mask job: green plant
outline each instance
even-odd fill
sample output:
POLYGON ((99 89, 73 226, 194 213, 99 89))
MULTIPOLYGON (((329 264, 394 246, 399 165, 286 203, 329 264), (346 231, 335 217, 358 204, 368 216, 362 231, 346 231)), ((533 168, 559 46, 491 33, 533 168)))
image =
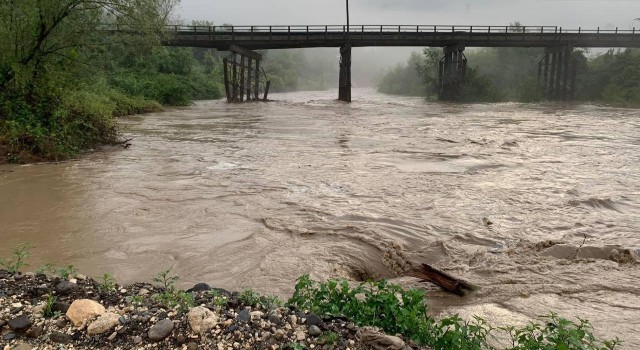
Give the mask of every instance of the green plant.
POLYGON ((306 345, 302 343, 294 342, 295 343, 290 343, 288 346, 289 349, 294 350, 303 350, 307 349, 307 347, 306 345))
MULTIPOLYGON (((359 326, 376 326, 391 334, 399 333, 421 344, 427 345, 435 350, 494 350, 489 341, 496 330, 481 318, 475 317, 470 321, 465 321, 457 315, 436 320, 428 316, 423 291, 402 288, 386 281, 365 282, 353 287, 346 281, 335 281, 319 282, 311 280, 307 274, 297 280, 295 291, 288 304, 302 310, 308 310, 319 315, 348 318, 359 326)), ((579 325, 553 314, 546 318, 544 325, 532 324, 522 329, 512 327, 497 329, 509 332, 514 346, 507 350, 612 350, 622 342, 618 339, 598 342, 590 331, 590 324, 582 319, 579 325)))
POLYGON ((212 297, 213 304, 219 307, 226 306, 228 301, 227 297, 222 295, 218 290, 212 289, 210 292, 211 299, 212 297))
POLYGON ((139 295, 132 295, 134 296, 129 296, 124 299, 130 304, 134 306, 138 306, 142 305, 143 301, 143 297, 139 295))
POLYGON ((318 343, 320 344, 324 344, 330 346, 334 346, 338 345, 339 337, 337 333, 332 331, 329 331, 322 334, 318 337, 318 343))
POLYGON ((77 269, 72 265, 68 265, 67 267, 63 267, 57 268, 53 265, 48 263, 43 266, 37 269, 36 273, 40 274, 47 273, 54 274, 58 276, 63 279, 68 279, 72 275, 77 274, 77 269))
POLYGON ((104 274, 104 275, 100 277, 101 281, 101 282, 98 287, 100 291, 105 292, 110 292, 115 290, 116 288, 116 281, 111 274, 107 273, 104 274))
POLYGON ((503 328, 510 334, 513 347, 508 350, 528 350, 532 349, 551 350, 613 350, 623 342, 618 339, 601 342, 597 341, 592 333, 592 327, 588 321, 580 319, 578 324, 566 319, 560 317, 556 314, 552 313, 543 317, 544 325, 537 323, 532 323, 520 329, 509 327, 503 328))
POLYGON ((164 307, 168 309, 175 309, 181 313, 185 313, 191 308, 195 306, 195 298, 193 294, 182 291, 175 292, 169 291, 165 291, 165 292, 154 295, 154 300, 160 304, 164 307))
POLYGON ((54 295, 48 293, 43 310, 43 314, 45 318, 51 318, 56 317, 58 313, 53 311, 53 306, 57 299, 54 295))
POLYGON ((251 289, 245 289, 238 295, 237 299, 243 304, 247 306, 250 306, 255 307, 261 300, 261 296, 257 293, 251 289))
POLYGON ((173 292, 175 291, 175 285, 179 278, 180 277, 172 275, 172 268, 159 272, 152 280, 156 283, 166 291, 173 292))
POLYGON ((269 310, 277 308, 282 306, 283 304, 282 300, 280 299, 276 296, 262 296, 258 299, 260 299, 260 304, 262 304, 265 308, 269 310))
POLYGON ((0 259, 0 266, 2 266, 9 272, 13 274, 18 273, 23 267, 30 266, 26 263, 26 259, 30 256, 31 243, 25 242, 14 247, 11 258, 7 259, 0 259))

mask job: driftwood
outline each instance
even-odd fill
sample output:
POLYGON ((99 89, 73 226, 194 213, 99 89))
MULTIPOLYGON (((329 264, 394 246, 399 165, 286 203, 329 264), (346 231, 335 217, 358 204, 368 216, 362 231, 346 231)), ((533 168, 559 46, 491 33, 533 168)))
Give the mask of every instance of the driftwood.
POLYGON ((438 270, 427 264, 422 264, 422 268, 413 271, 408 275, 414 277, 421 279, 421 282, 430 282, 437 285, 447 292, 461 296, 465 296, 469 292, 477 290, 477 287, 465 281, 455 278, 448 274, 438 270))

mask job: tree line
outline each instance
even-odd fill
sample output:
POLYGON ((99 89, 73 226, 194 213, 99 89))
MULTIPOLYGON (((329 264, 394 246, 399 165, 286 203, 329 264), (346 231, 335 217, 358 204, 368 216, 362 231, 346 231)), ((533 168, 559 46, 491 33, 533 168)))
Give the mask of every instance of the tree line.
MULTIPOLYGON (((468 66, 466 81, 462 87, 459 99, 464 102, 494 102, 507 101, 534 102, 543 100, 543 96, 537 80, 538 64, 544 54, 544 49, 534 48, 487 48, 475 50, 467 50, 468 66)), ((577 49, 573 53, 577 66, 577 81, 575 95, 575 100, 613 104, 623 106, 640 106, 640 49, 611 49, 605 52, 590 54, 587 50, 577 49)), ((431 99, 436 99, 438 94, 438 84, 439 62, 442 56, 441 49, 429 48, 423 50, 422 54, 414 53, 405 64, 401 64, 389 69, 378 79, 377 88, 379 92, 400 95, 426 96, 431 99)))

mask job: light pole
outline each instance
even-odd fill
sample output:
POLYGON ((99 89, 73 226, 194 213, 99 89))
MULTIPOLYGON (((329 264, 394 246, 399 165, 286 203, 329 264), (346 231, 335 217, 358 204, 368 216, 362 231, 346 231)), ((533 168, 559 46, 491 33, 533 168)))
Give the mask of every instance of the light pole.
POLYGON ((350 34, 349 25, 350 27, 350 21, 349 4, 349 0, 346 0, 346 7, 347 25, 346 29, 347 31, 347 38, 349 38, 350 34))

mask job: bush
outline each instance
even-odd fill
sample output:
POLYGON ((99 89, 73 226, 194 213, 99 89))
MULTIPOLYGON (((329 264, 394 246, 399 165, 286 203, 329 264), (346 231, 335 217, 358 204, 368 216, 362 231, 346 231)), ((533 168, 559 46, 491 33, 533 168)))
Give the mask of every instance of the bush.
MULTIPOLYGON (((494 349, 488 342, 495 329, 486 323, 482 318, 476 317, 471 321, 465 321, 456 315, 438 320, 429 317, 424 299, 424 291, 412 289, 407 290, 386 281, 367 282, 351 287, 347 281, 330 280, 326 282, 313 281, 307 274, 297 280, 294 293, 288 304, 302 310, 308 310, 321 316, 336 317, 346 317, 360 326, 376 326, 391 334, 399 333, 421 344, 427 345, 436 350, 489 350, 494 349)), ((621 343, 618 339, 610 341, 598 342, 592 334, 589 323, 581 319, 579 325, 552 314, 545 318, 544 325, 534 323, 521 329, 510 327, 499 329, 508 332, 512 339, 513 346, 506 350, 611 350, 621 343)))

